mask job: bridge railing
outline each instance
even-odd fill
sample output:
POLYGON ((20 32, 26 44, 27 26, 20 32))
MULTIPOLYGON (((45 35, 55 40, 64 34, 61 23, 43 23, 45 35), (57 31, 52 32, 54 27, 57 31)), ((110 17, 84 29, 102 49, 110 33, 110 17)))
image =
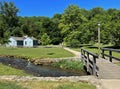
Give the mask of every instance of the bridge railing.
POLYGON ((86 67, 87 72, 88 72, 92 75, 97 75, 98 70, 99 70, 96 64, 96 59, 99 57, 97 55, 90 52, 84 49, 81 49, 81 58, 83 62, 85 67, 86 67))
POLYGON ((113 49, 107 48, 101 48, 102 52, 101 55, 102 53, 102 58, 104 58, 106 57, 104 56, 109 57, 109 61, 112 62, 112 59, 116 59, 116 60, 120 61, 120 58, 113 56, 113 52, 118 53, 120 53, 120 50, 113 49), (107 54, 104 52, 106 51, 110 52, 107 54))

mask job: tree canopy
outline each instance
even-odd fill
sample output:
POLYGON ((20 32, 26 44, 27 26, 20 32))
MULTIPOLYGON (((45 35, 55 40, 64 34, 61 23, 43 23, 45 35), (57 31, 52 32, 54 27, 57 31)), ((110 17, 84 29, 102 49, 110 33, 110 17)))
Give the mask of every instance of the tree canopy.
POLYGON ((86 10, 79 7, 75 5, 69 5, 65 10, 63 14, 55 14, 52 18, 46 17, 39 17, 41 16, 35 17, 37 16, 29 17, 22 17, 17 15, 17 14, 19 10, 14 4, 13 2, 0 2, 0 44, 2 44, 6 43, 9 36, 25 36, 23 35, 33 36, 39 40, 43 41, 42 43, 43 45, 52 44, 56 45, 62 43, 63 41, 66 45, 74 47, 79 47, 81 43, 82 44, 92 44, 96 43, 98 38, 97 37, 98 32, 97 30, 98 28, 97 23, 100 22, 101 24, 101 43, 106 44, 111 43, 116 46, 120 46, 120 10, 119 10, 112 8, 106 10, 100 7, 93 8, 90 10, 86 10))

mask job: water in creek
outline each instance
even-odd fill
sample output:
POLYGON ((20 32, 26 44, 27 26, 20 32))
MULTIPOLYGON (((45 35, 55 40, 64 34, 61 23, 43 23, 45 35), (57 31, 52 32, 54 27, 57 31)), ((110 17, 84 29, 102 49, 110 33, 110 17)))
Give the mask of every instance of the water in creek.
POLYGON ((18 59, 10 58, 0 57, 0 63, 4 63, 3 64, 11 66, 15 68, 24 70, 26 72, 35 76, 38 76, 49 77, 47 76, 52 77, 67 76, 79 76, 86 75, 86 73, 81 72, 77 73, 79 72, 73 72, 60 69, 49 66, 37 65, 35 65, 32 63, 22 59, 18 59))

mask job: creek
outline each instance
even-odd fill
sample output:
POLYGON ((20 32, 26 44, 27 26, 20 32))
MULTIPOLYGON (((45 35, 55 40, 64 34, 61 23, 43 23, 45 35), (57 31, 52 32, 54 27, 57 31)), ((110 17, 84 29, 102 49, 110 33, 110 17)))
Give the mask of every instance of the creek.
POLYGON ((27 60, 15 58, 12 58, 0 57, 0 63, 13 67, 17 69, 20 69, 25 71, 26 73, 31 74, 35 76, 41 77, 39 76, 48 77, 52 77, 67 76, 82 76, 87 74, 82 72, 77 73, 79 72, 74 72, 69 70, 65 70, 57 68, 52 67, 48 65, 36 65, 32 63, 27 61, 27 60))

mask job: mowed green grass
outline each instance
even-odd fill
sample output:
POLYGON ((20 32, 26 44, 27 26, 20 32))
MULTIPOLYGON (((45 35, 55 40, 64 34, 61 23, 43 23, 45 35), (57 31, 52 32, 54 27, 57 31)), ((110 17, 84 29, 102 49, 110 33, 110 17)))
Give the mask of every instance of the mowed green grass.
POLYGON ((0 81, 0 89, 28 89, 26 88, 21 87, 23 86, 18 85, 15 83, 13 83, 5 81, 0 81))
POLYGON ((2 48, 1 46, 0 51, 0 55, 10 55, 21 56, 29 58, 33 59, 31 58, 58 58, 67 57, 71 57, 75 56, 71 53, 67 51, 62 48, 2 48))
MULTIPOLYGON (((93 48, 85 47, 84 49, 88 50, 88 51, 93 53, 98 54, 98 49, 97 48, 93 48)), ((114 52, 112 52, 112 56, 119 58, 120 58, 120 53, 114 52)), ((105 54, 109 54, 109 51, 105 51, 105 54)))
POLYGON ((8 81, 0 80, 0 89, 96 89, 96 87, 90 84, 83 82, 85 83, 81 82, 72 82, 66 81, 68 82, 64 81, 55 81, 57 82, 51 81, 34 81, 36 80, 32 81, 24 81, 14 82, 8 81), (5 88, 8 87, 10 88, 5 88))
MULTIPOLYGON (((33 76, 31 75, 26 73, 22 70, 16 69, 9 66, 4 65, 0 63, 0 75, 12 75, 25 76, 33 76)), ((1 89, 1 88, 0 87, 0 89, 1 89)))

